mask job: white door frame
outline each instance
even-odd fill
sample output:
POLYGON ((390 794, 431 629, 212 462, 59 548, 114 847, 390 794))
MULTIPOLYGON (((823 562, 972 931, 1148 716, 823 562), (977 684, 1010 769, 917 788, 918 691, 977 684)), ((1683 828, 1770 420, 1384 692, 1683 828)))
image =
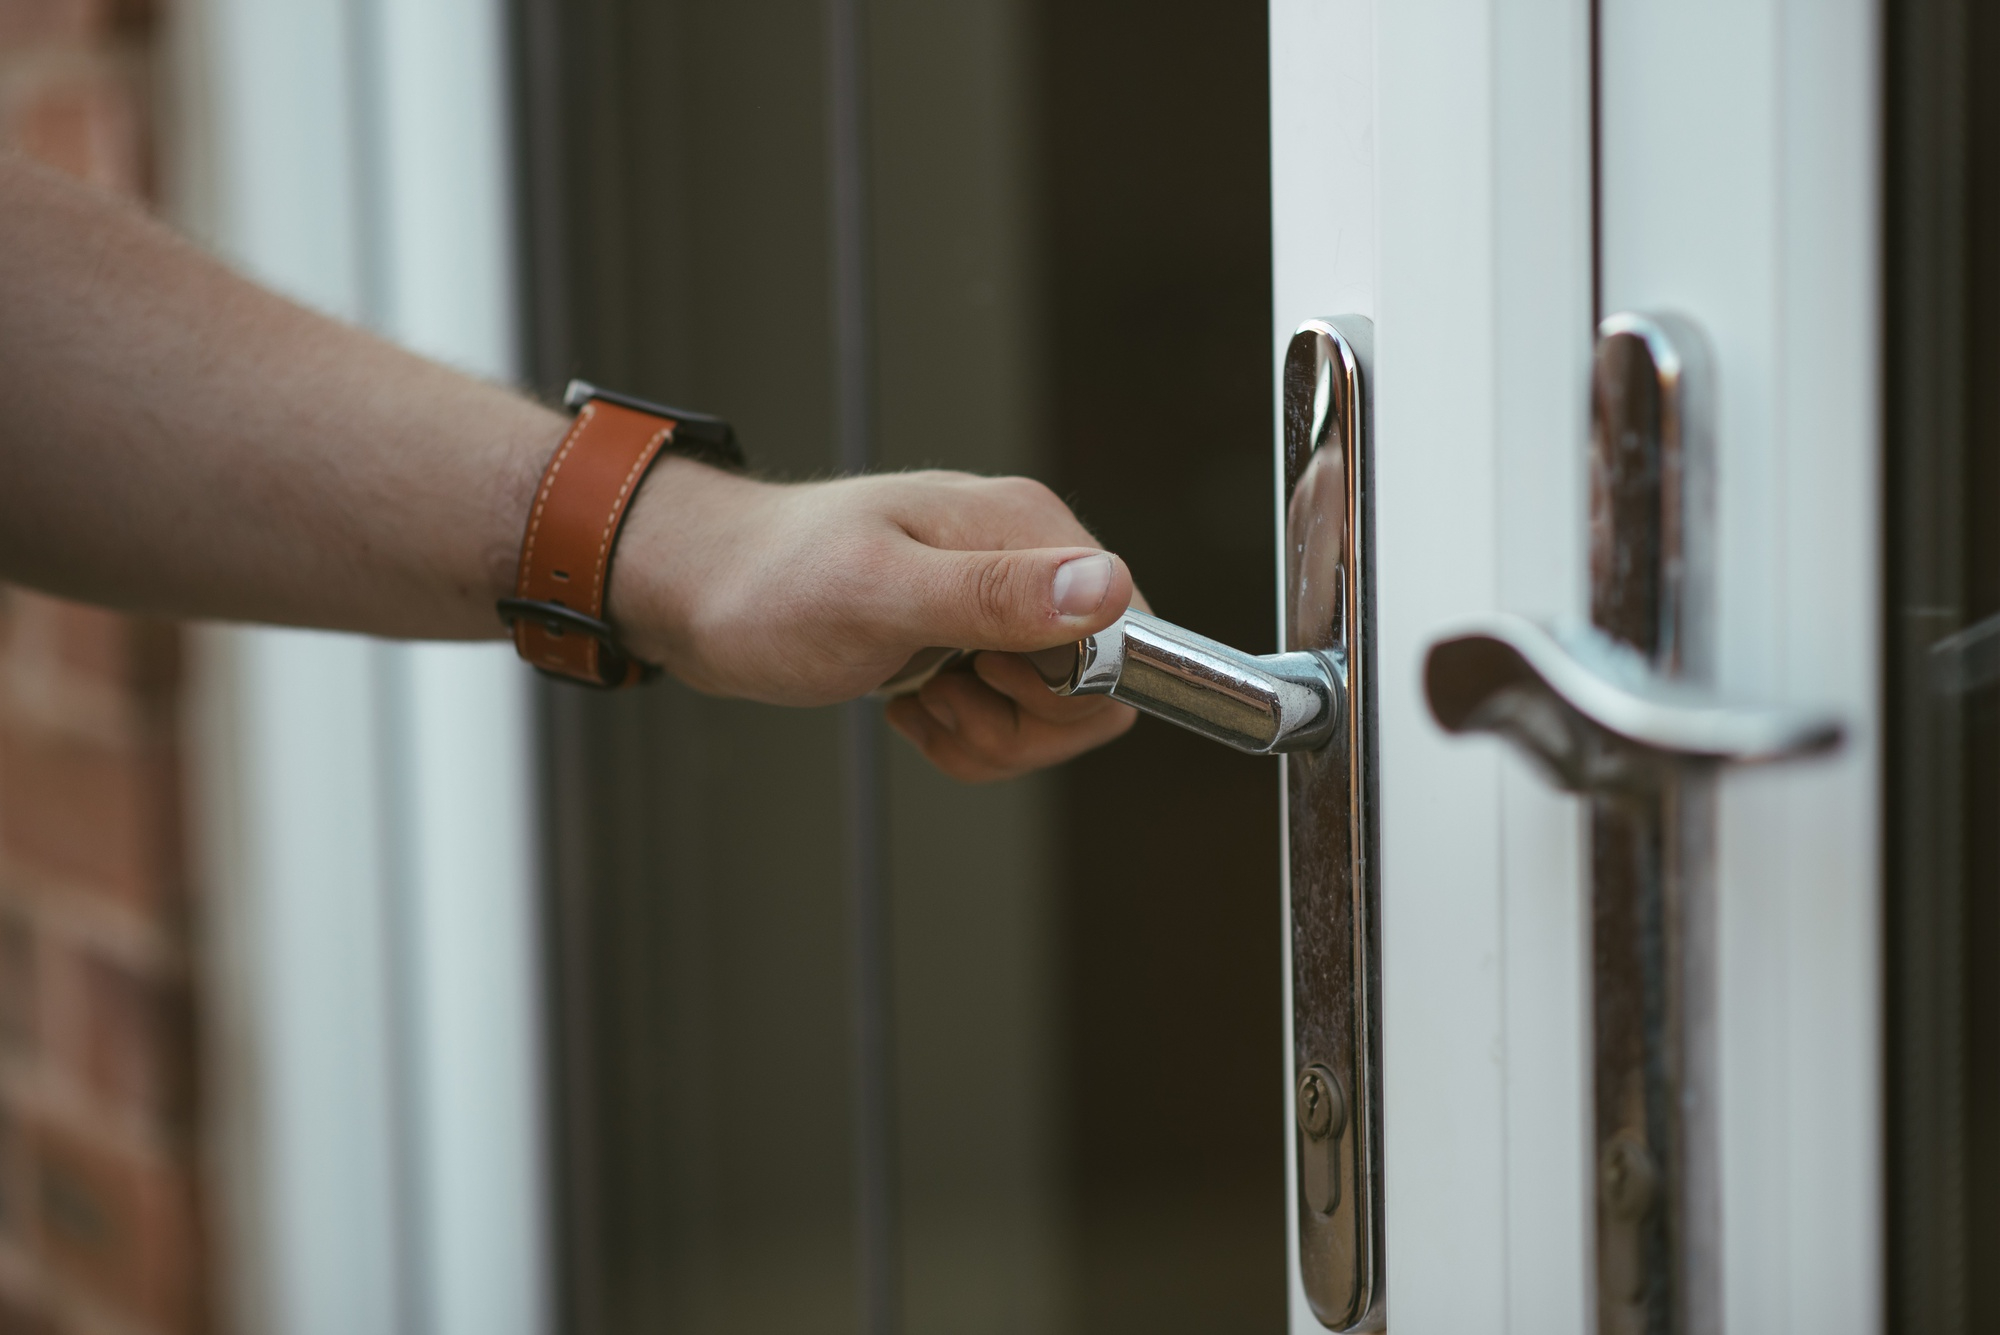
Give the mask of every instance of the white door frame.
MULTIPOLYGON (((1359 312, 1376 320, 1376 498, 1381 760, 1387 1278, 1393 1330, 1579 1332, 1590 1329, 1585 820, 1496 744, 1449 741, 1430 720, 1417 679, 1422 650, 1441 626, 1492 609, 1577 619, 1585 613, 1584 471, 1592 298, 1590 7, 1587 0, 1272 0, 1274 346, 1304 317, 1359 312)), ((1752 698, 1836 705, 1850 723, 1847 749, 1832 763, 1726 778, 1719 795, 1725 1311, 1731 1331, 1874 1330, 1880 1317, 1877 647, 1876 33, 1866 0, 1710 0, 1671 6, 1604 0, 1605 309, 1669 307, 1696 319, 1716 344, 1719 380, 1720 678, 1723 689, 1752 698)), ((1292 1331, 1317 1331, 1298 1285, 1293 1239, 1292 1331)))

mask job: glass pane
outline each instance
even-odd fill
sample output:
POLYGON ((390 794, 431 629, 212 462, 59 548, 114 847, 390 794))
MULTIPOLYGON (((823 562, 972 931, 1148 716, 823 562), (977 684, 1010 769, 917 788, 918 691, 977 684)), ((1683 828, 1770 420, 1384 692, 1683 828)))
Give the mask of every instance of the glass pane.
MULTIPOLYGON (((954 786, 884 733, 879 768, 859 766, 840 711, 787 712, 701 698, 668 684, 621 699, 551 689, 546 698, 562 1240, 566 1327, 581 1332, 771 1330, 807 1321, 830 1332, 1278 1331, 1284 1326, 1283 1097, 1275 768, 1151 725, 1060 773, 983 789, 954 786), (888 906, 894 1289, 887 1305, 866 1300, 856 1206, 869 1164, 857 1120, 855 851, 874 829, 888 906)), ((1245 646, 1273 646, 1268 138, 1264 7, 1106 0, 874 0, 861 11, 872 454, 878 465, 1030 473, 1052 483, 1132 565, 1155 606, 1189 626, 1245 646)), ((759 467, 802 478, 834 467, 844 400, 835 319, 833 4, 523 0, 519 41, 534 361, 546 390, 571 374, 731 417, 759 467)))

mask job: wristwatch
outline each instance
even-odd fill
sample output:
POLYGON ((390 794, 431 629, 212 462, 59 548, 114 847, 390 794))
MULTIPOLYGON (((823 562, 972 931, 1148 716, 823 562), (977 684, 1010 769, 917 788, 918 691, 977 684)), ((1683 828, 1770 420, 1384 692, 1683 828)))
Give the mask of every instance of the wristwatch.
POLYGON ((525 527, 514 595, 497 603, 521 656, 545 674, 599 688, 620 688, 656 677, 660 670, 626 651, 604 614, 610 568, 628 505, 648 471, 664 452, 734 469, 746 466, 731 425, 718 417, 651 403, 576 380, 569 384, 563 401, 575 418, 545 468, 525 527))

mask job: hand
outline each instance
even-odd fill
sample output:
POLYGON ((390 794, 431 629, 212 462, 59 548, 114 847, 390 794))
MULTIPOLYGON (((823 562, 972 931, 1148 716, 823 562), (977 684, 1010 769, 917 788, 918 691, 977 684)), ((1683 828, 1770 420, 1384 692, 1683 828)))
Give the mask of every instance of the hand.
POLYGON ((609 614, 634 652, 708 693, 793 705, 815 705, 855 698, 881 685, 920 649, 938 645, 982 651, 971 671, 940 674, 918 693, 890 704, 888 721, 944 772, 970 782, 1007 777, 1063 760, 1115 737, 1132 725, 1133 712, 1102 697, 1056 698, 1018 654, 1071 642, 1112 624, 1135 596, 1130 575, 1121 559, 1100 549, 1066 506, 1042 484, 1019 478, 988 479, 947 472, 893 474, 798 485, 761 482, 676 458, 657 466, 634 501, 620 545, 609 594, 609 614))

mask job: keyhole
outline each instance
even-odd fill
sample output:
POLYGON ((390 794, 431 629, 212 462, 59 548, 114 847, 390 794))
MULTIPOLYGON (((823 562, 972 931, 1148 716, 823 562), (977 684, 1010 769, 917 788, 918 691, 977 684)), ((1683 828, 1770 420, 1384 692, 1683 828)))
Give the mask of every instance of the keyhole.
POLYGON ((1636 1134, 1626 1131, 1613 1136, 1605 1145, 1599 1162, 1600 1234, 1599 1277, 1601 1296, 1624 1321, 1637 1321, 1646 1295, 1647 1281, 1643 1234, 1658 1194, 1658 1173, 1651 1155, 1636 1134))
POLYGON ((1345 1101, 1335 1077, 1326 1067, 1316 1065, 1308 1067, 1300 1076, 1296 1093, 1296 1113, 1301 1133, 1300 1150, 1301 1182, 1307 1206, 1317 1214, 1330 1214, 1340 1203, 1339 1138, 1346 1120, 1345 1101))

